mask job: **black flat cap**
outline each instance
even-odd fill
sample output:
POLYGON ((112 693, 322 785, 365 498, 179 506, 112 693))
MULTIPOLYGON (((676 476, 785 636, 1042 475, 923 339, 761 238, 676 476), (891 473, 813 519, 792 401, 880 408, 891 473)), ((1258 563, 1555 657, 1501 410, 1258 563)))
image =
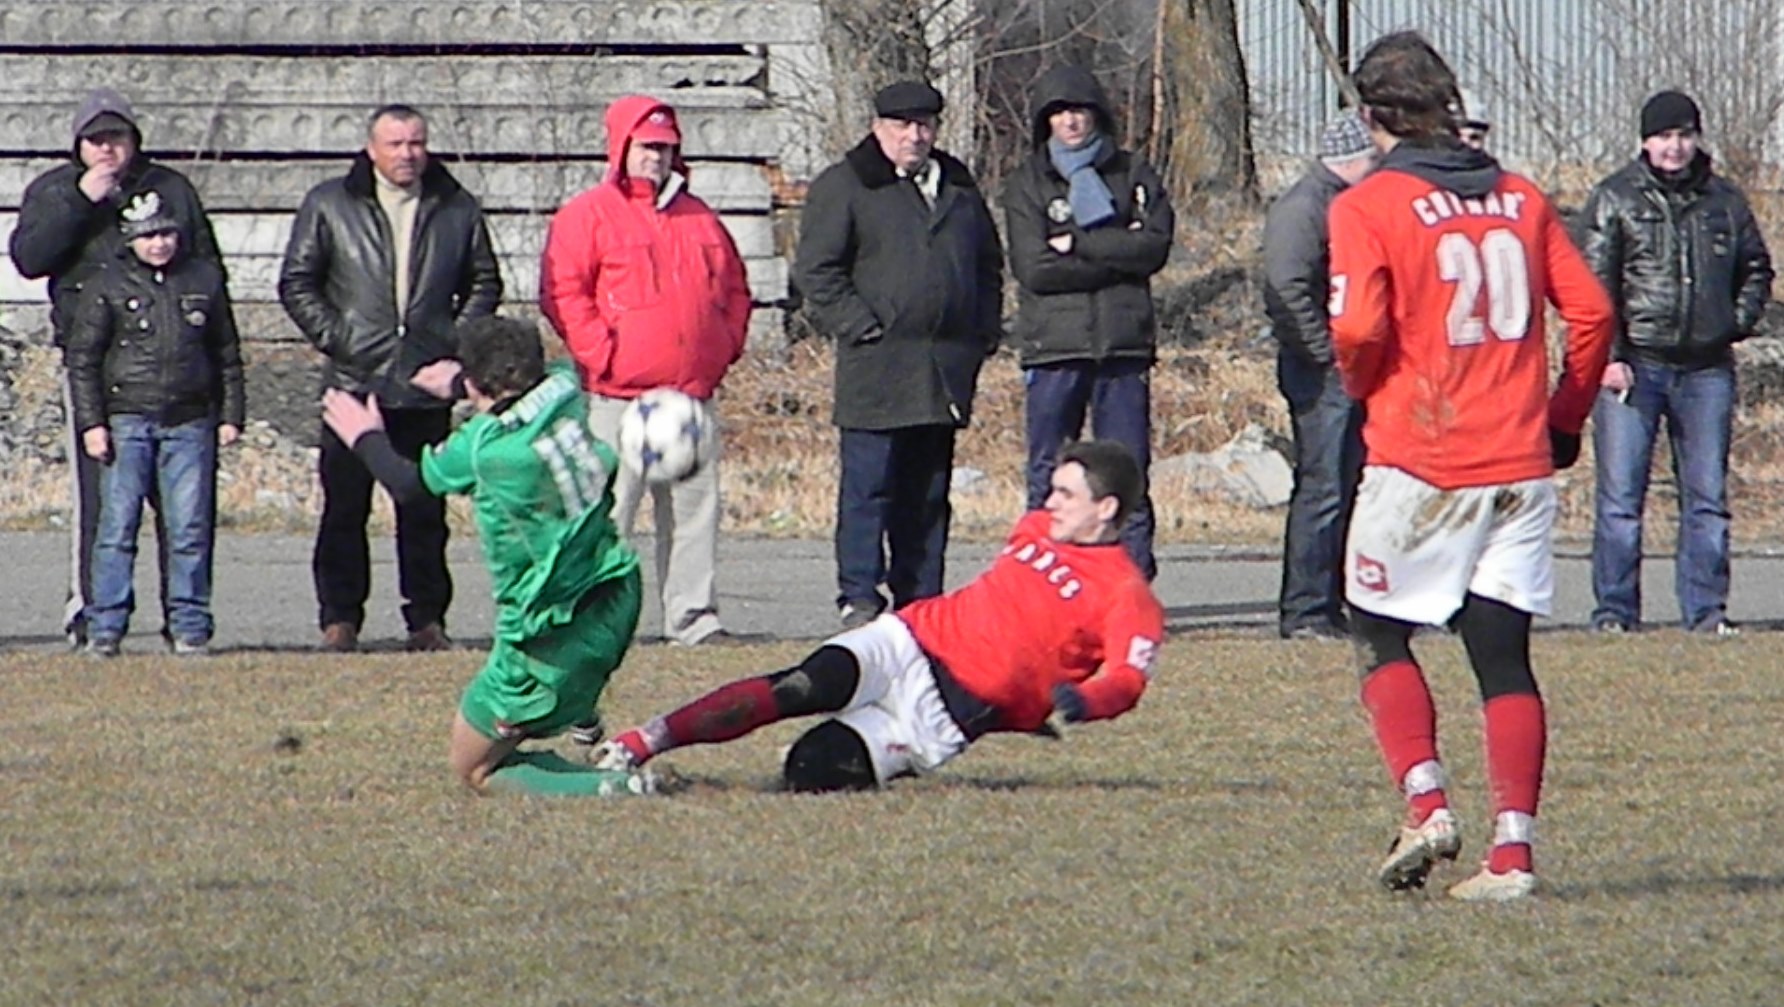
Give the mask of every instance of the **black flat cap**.
POLYGON ((943 96, 933 87, 927 83, 913 80, 897 82, 879 91, 874 98, 875 115, 884 118, 908 119, 938 116, 944 105, 943 96))

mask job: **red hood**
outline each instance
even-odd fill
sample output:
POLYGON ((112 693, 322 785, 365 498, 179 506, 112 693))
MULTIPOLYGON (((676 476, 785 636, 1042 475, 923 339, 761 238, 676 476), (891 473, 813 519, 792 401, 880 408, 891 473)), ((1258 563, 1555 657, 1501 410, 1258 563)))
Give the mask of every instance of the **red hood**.
MULTIPOLYGON (((648 116, 659 109, 670 109, 667 104, 647 96, 633 95, 620 98, 610 104, 605 114, 605 123, 608 141, 608 168, 603 182, 613 183, 624 189, 627 178, 625 170, 626 156, 633 134, 648 116)), ((682 147, 678 146, 672 161, 672 169, 687 178, 689 170, 682 156, 682 147)))

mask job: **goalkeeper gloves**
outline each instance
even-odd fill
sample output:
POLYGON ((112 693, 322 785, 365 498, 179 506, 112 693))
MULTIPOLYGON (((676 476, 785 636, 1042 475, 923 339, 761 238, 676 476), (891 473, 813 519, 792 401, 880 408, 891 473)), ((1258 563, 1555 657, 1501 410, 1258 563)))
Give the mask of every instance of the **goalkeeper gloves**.
POLYGON ((1582 437, 1580 433, 1567 433, 1552 427, 1549 429, 1553 465, 1556 470, 1563 470, 1569 468, 1577 462, 1581 451, 1582 437))

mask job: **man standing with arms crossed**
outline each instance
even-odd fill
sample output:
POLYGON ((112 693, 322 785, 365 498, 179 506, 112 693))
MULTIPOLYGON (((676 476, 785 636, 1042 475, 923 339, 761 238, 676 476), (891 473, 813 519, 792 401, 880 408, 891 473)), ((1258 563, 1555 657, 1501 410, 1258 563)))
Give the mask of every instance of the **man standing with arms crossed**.
POLYGON ((1557 506, 1552 473, 1577 461, 1580 436, 1610 350, 1611 304, 1541 191, 1457 139, 1453 107, 1459 100, 1453 71, 1422 36, 1404 31, 1374 42, 1354 74, 1363 114, 1384 157, 1380 170, 1333 201, 1330 324, 1345 389, 1364 404, 1367 460, 1348 535, 1346 593, 1363 674, 1362 697, 1394 784, 1406 796, 1407 818, 1377 877, 1390 891, 1423 886, 1434 865, 1458 856, 1462 842, 1438 754, 1434 702, 1409 645, 1415 626, 1450 624, 1458 630, 1480 687, 1494 816, 1493 843, 1480 873, 1450 888, 1450 896, 1467 901, 1508 901, 1535 891, 1532 844, 1546 748, 1546 716, 1528 656, 1531 618, 1549 613, 1554 585, 1551 534, 1557 506), (1553 303, 1568 326, 1564 370, 1550 395, 1544 304, 1553 303))
MULTIPOLYGON (((372 113, 366 146, 345 176, 322 183, 307 194, 293 224, 278 283, 281 304, 309 341, 325 355, 324 385, 362 397, 377 395, 389 441, 403 458, 418 460, 423 447, 443 441, 450 429, 450 404, 418 390, 410 381, 421 367, 456 354, 455 322, 493 314, 501 298, 502 284, 481 207, 428 152, 428 124, 420 112, 406 105, 387 105, 372 113)), ((357 650, 371 581, 366 529, 375 477, 331 428, 322 430, 319 471, 324 506, 312 561, 324 650, 343 652, 357 650)), ((395 501, 399 580, 409 650, 434 651, 451 647, 443 625, 453 589, 445 555, 448 532, 443 499, 427 495, 395 501)))
MULTIPOLYGON (((608 166, 604 181, 568 202, 553 218, 542 261, 540 307, 579 364, 590 399, 589 420, 597 437, 617 445, 621 417, 630 401, 652 388, 670 386, 706 404, 714 445, 707 462, 680 482, 648 486, 654 503, 655 561, 666 638, 683 645, 735 642, 719 620, 715 576, 721 510, 717 416, 711 400, 724 375, 743 353, 752 305, 744 265, 717 213, 691 193, 676 115, 672 107, 646 96, 618 98, 607 110, 608 166)), ((647 485, 628 467, 621 467, 616 488, 616 524, 628 534, 647 485)))

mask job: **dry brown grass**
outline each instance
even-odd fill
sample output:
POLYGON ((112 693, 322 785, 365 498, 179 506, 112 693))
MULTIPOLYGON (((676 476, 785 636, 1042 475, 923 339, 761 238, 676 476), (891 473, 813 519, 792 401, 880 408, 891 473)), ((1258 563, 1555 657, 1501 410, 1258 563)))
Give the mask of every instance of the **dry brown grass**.
MULTIPOLYGON (((141 655, 103 664, 60 655, 1 657, 0 890, 10 937, 0 1005, 340 1004, 689 1005, 1275 1005, 1650 1005, 1770 1007, 1784 982, 1776 922, 1784 912, 1784 751, 1775 742, 1784 692, 1766 636, 1713 643, 1669 631, 1610 641, 1581 634, 1543 634, 1536 642, 1553 732, 1537 864, 1550 888, 1527 905, 1483 908, 1381 893, 1370 875, 1399 813, 1357 705, 1348 648, 1191 633, 1167 646, 1154 687, 1136 712, 1058 743, 994 736, 937 776, 872 795, 805 799, 772 792, 776 752, 801 725, 668 757, 696 787, 657 801, 476 800, 458 791, 443 767, 442 739, 456 693, 481 657, 230 653, 201 663, 141 655)), ((778 645, 709 653, 650 646, 634 653, 609 696, 609 720, 629 723, 741 673, 786 665, 799 651, 778 645)), ((1442 718, 1469 862, 1487 834, 1476 697, 1454 639, 1420 640, 1442 718)))

